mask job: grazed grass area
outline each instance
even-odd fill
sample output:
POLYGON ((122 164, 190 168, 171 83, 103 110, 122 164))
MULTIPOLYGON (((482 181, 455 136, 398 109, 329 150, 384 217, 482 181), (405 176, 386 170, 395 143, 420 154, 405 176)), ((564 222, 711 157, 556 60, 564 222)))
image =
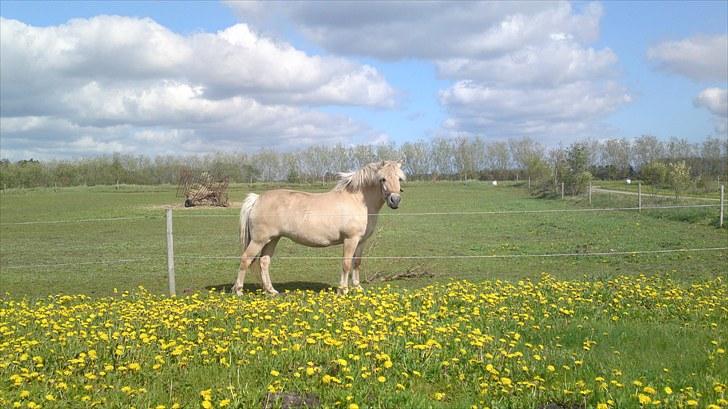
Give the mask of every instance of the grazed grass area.
POLYGON ((135 407, 139 408, 204 407, 261 408, 265 401, 275 406, 277 393, 307 397, 328 408, 541 408, 548 403, 581 408, 693 407, 726 408, 728 293, 726 282, 716 278, 687 285, 661 277, 621 276, 605 281, 564 281, 545 274, 539 280, 470 282, 458 280, 410 290, 386 286, 341 297, 329 292, 298 291, 274 298, 251 294, 238 297, 214 292, 171 299, 142 291, 105 298, 82 296, 56 296, 33 302, 4 299, 0 304, 0 406, 63 408, 80 407, 135 407))
MULTIPOLYGON (((691 187, 686 191, 681 193, 680 197, 684 199, 703 199, 707 198, 712 199, 720 199, 720 182, 713 182, 709 185, 701 188, 691 187)), ((638 183, 637 179, 628 184, 624 181, 609 181, 595 180, 592 185, 607 189, 618 190, 636 193, 638 190, 638 183)), ((675 196, 675 191, 667 187, 658 187, 643 183, 642 188, 644 194, 652 194, 670 196, 675 196)))
MULTIPOLYGON (((670 220, 714 227, 719 226, 719 216, 720 202, 707 197, 700 197, 696 196, 675 198, 674 196, 651 196, 644 188, 642 199, 642 216, 655 218, 663 220, 670 220), (703 206, 691 208, 680 208, 680 206, 703 206), (663 209, 650 209, 655 207, 667 207, 663 209), (671 205, 677 208, 670 209, 671 205)), ((639 206, 639 199, 637 195, 627 195, 614 192, 597 191, 592 194, 592 208, 635 208, 639 206)), ((587 195, 569 198, 574 203, 581 206, 589 207, 587 195)))
MULTIPOLYGON (((152 187, 122 186, 119 191, 112 187, 71 188, 58 190, 16 191, 0 195, 0 288, 16 296, 43 296, 58 293, 108 295, 115 289, 126 290, 142 285, 153 292, 164 292, 167 284, 164 204, 181 204, 172 186, 152 187), (141 217, 137 219, 100 222, 33 224, 11 224, 29 221, 59 221, 117 217, 141 217), (121 260, 126 262, 95 264, 121 260)), ((409 216, 396 213, 428 212, 575 209, 586 207, 578 200, 543 200, 529 197, 524 188, 475 182, 408 183, 399 211, 384 209, 377 231, 364 255, 387 256, 523 255, 557 253, 582 253, 728 246, 728 232, 707 225, 652 217, 642 212, 547 213, 409 216)), ((475 259, 406 259, 364 260, 363 274, 378 272, 427 271, 435 274, 432 278, 399 282, 401 286, 420 286, 450 278, 515 280, 548 272, 564 279, 582 278, 601 279, 619 274, 666 273, 679 280, 703 279, 726 274, 728 252, 638 254, 626 256, 542 257, 475 259)), ((178 292, 230 285, 236 275, 238 260, 203 257, 238 257, 238 209, 194 209, 175 209, 175 242, 178 292)), ((321 289, 338 282, 340 260, 287 260, 274 258, 271 270, 273 282, 279 289, 321 289)), ((341 248, 310 249, 282 240, 276 254, 287 256, 339 256, 341 248)), ((239 203, 250 189, 257 192, 272 186, 233 186, 230 199, 239 203)), ((254 274, 248 275, 249 288, 259 288, 254 274)), ((329 189, 324 186, 297 187, 312 191, 329 189)))

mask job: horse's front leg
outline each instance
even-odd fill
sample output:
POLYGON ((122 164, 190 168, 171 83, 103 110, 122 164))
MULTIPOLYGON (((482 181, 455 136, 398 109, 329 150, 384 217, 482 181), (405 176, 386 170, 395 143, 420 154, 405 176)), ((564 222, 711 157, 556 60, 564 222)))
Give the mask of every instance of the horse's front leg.
POLYGON ((352 275, 352 288, 359 291, 364 291, 360 284, 360 280, 359 275, 362 259, 361 259, 364 247, 364 242, 360 241, 355 251, 354 255, 352 275))
POLYGON ((348 278, 352 268, 354 256, 359 242, 359 238, 357 237, 355 238, 349 238, 344 240, 342 271, 341 273, 340 284, 338 290, 339 294, 348 294, 348 278))

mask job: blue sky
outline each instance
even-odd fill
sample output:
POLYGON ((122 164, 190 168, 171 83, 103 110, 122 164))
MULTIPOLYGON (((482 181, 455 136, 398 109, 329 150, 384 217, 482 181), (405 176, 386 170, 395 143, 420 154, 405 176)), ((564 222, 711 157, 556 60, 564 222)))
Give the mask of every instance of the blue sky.
POLYGON ((722 81, 701 82, 657 69, 646 58, 647 49, 662 42, 684 39, 699 34, 719 34, 728 32, 728 2, 716 1, 698 2, 669 1, 658 4, 654 2, 616 2, 604 3, 605 11, 599 45, 612 48, 619 56, 626 84, 636 96, 635 101, 612 115, 609 119, 620 131, 619 135, 627 137, 652 134, 662 137, 675 136, 698 140, 715 133, 709 110, 696 108, 693 104, 693 98, 707 85, 725 87, 728 77, 726 72, 722 81))
POLYGON ((647 133, 663 138, 680 137, 696 143, 708 136, 728 137, 726 94, 728 83, 728 2, 638 2, 408 3, 318 2, 310 3, 134 2, 75 2, 3 1, 0 5, 2 21, 0 156, 15 159, 26 157, 63 158, 123 152, 154 155, 256 150, 267 147, 289 151, 314 144, 399 143, 435 137, 484 137, 487 141, 529 136, 550 145, 588 138, 633 138, 647 133))

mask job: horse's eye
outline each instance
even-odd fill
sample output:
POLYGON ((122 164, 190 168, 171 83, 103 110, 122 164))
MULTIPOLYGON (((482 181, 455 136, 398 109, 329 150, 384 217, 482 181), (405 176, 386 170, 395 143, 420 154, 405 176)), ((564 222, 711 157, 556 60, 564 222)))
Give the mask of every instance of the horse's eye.
POLYGON ((386 180, 386 178, 381 178, 380 182, 384 183, 386 180))
POLYGON ((404 180, 401 178, 399 178, 399 181, 401 182, 404 180))

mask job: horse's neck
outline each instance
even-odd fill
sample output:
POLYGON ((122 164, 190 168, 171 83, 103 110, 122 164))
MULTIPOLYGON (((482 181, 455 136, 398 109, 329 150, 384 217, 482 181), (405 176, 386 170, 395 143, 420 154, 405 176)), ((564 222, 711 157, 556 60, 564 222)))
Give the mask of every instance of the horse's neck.
POLYGON ((362 202, 367 208, 368 214, 373 215, 378 214, 384 204, 384 201, 381 194, 379 186, 369 186, 356 193, 359 195, 362 202))

